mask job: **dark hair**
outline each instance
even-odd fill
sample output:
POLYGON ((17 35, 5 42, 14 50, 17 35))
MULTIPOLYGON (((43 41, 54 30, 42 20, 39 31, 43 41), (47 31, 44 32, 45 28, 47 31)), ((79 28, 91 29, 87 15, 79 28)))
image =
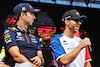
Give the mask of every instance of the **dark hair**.
POLYGON ((65 20, 71 20, 71 18, 67 18, 69 19, 64 19, 64 21, 62 21, 62 23, 65 29, 65 20))
MULTIPOLYGON (((15 15, 15 17, 16 23, 18 21, 21 14, 20 12, 19 14, 15 15)), ((25 11, 24 12, 27 16, 27 11, 25 11)))
POLYGON ((15 17, 16 22, 19 20, 20 14, 17 14, 15 17))

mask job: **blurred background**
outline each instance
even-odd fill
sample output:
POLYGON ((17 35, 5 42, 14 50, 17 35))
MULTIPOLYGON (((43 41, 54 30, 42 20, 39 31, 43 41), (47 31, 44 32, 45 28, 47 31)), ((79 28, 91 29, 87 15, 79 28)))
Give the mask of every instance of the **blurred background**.
MULTIPOLYGON (((91 62, 93 67, 100 67, 99 63, 98 61, 100 60, 99 57, 100 57, 99 52, 100 51, 99 48, 100 32, 99 34, 100 28, 99 29, 100 25, 100 0, 0 0, 0 46, 2 46, 3 44, 3 38, 2 40, 3 32, 4 30, 10 28, 15 24, 13 12, 12 12, 14 7, 18 4, 24 2, 30 3, 34 8, 42 9, 40 10, 42 11, 37 14, 36 15, 37 18, 34 24, 32 25, 34 26, 29 27, 29 29, 33 34, 37 34, 40 37, 41 45, 43 51, 44 57, 46 61, 45 63, 45 67, 49 67, 50 65, 54 65, 51 52, 49 47, 50 43, 50 40, 55 36, 58 34, 61 34, 64 30, 64 28, 62 22, 61 23, 62 16, 65 12, 71 9, 76 9, 82 14, 80 15, 85 15, 87 16, 87 20, 85 20, 82 24, 80 29, 82 29, 86 31, 92 42, 92 52, 90 52, 92 58, 92 62, 91 62)), ((1 51, 0 51, 3 55, 4 56, 5 56, 4 53, 1 52, 5 50, 1 50, 5 48, 1 47, 0 47, 1 51)))

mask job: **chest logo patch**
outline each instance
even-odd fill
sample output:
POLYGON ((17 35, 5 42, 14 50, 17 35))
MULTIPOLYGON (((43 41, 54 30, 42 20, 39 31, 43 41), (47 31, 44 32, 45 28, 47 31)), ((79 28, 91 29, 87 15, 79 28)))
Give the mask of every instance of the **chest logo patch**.
POLYGON ((20 36, 21 36, 21 32, 17 32, 17 35, 20 36))
POLYGON ((63 45, 67 45, 69 43, 65 40, 63 40, 63 45))

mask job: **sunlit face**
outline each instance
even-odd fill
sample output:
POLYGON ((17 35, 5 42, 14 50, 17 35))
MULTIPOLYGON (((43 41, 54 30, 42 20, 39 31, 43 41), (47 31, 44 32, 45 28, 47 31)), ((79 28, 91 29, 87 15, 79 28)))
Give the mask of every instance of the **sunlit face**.
POLYGON ((69 29, 75 33, 78 32, 81 24, 80 20, 77 24, 77 22, 73 20, 69 20, 69 29))
POLYGON ((23 13, 25 14, 24 17, 24 21, 26 25, 31 26, 33 26, 31 25, 35 22, 34 21, 36 18, 33 12, 28 11, 28 12, 25 13, 27 14, 23 13))

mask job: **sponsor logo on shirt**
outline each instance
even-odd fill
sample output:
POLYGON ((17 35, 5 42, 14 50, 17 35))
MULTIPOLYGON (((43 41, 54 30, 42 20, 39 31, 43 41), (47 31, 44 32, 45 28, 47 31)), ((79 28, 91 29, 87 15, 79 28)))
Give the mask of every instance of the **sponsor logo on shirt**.
POLYGON ((34 43, 38 43, 38 42, 35 36, 31 34, 28 35, 31 37, 31 41, 34 43))
POLYGON ((35 38, 31 38, 31 41, 35 43, 38 43, 36 39, 35 38))
POLYGON ((14 26, 11 30, 16 31, 18 31, 18 28, 17 30, 14 26))
POLYGON ((35 38, 35 36, 31 34, 29 34, 29 36, 35 38))
POLYGON ((12 40, 11 38, 7 38, 6 40, 5 38, 5 43, 7 44, 13 41, 12 40))
POLYGON ((20 36, 16 36, 16 41, 20 41, 19 40, 21 41, 25 41, 24 37, 20 36))
POLYGON ((4 39, 6 44, 10 43, 11 41, 12 43, 11 35, 10 37, 9 30, 6 30, 4 33, 4 39))
POLYGON ((21 32, 17 32, 16 40, 19 41, 17 40, 24 41, 25 40, 24 37, 23 38, 21 32))
POLYGON ((12 36, 8 35, 7 36, 6 35, 4 39, 6 39, 12 36))
POLYGON ((17 32, 17 35, 20 36, 21 36, 21 32, 17 32))
POLYGON ((68 42, 65 40, 63 40, 63 45, 68 45, 68 42))
POLYGON ((67 50, 74 50, 76 48, 74 47, 71 47, 67 48, 67 50))

